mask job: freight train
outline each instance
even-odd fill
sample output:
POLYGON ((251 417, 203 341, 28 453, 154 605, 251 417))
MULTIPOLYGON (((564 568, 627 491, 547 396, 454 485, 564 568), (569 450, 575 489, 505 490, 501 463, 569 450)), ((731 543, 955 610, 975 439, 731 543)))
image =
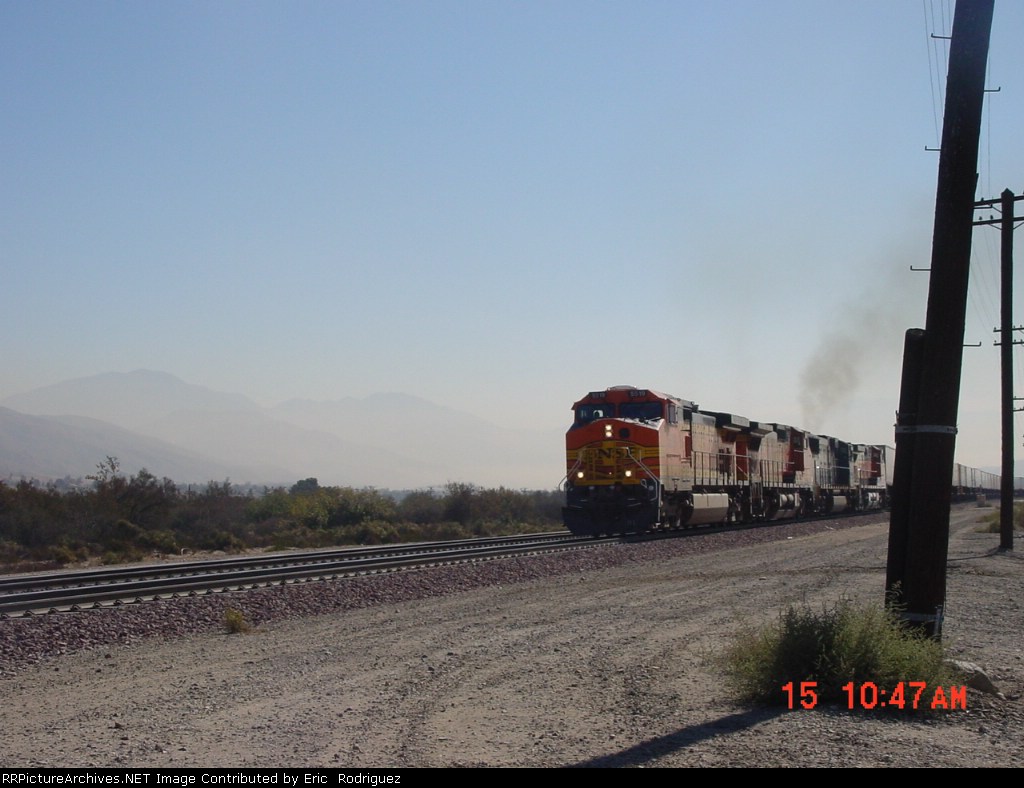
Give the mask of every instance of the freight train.
MULTIPOLYGON (((733 414, 701 409, 696 403, 649 389, 617 385, 602 391, 592 391, 573 405, 574 420, 567 433, 564 523, 573 534, 592 536, 713 523, 758 521, 883 508, 888 505, 894 450, 883 445, 855 444, 781 424, 755 421, 733 414)), ((998 476, 978 480, 975 469, 954 468, 954 487, 965 484, 967 471, 977 485, 998 488, 998 476)))

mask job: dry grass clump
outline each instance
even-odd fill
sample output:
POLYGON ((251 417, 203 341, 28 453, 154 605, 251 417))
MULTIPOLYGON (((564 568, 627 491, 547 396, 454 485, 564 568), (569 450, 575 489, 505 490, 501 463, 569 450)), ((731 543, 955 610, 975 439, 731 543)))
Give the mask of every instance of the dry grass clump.
MULTIPOLYGON (((1001 510, 998 506, 995 511, 985 516, 983 520, 983 526, 979 531, 986 533, 1000 533, 1001 529, 1001 510)), ((1024 504, 1015 503, 1013 507, 1013 516, 1012 518, 1014 531, 1024 530, 1024 504)))
POLYGON ((246 633, 252 630, 252 626, 242 612, 234 608, 228 608, 225 612, 225 625, 226 631, 230 634, 246 633))
POLYGON ((728 683, 740 701, 765 704, 811 707, 820 703, 836 703, 851 708, 874 708, 875 686, 879 701, 890 700, 884 708, 901 711, 928 710, 937 688, 947 689, 958 682, 958 678, 946 662, 942 644, 905 625, 895 613, 875 606, 858 605, 846 600, 817 613, 806 606, 787 608, 772 625, 743 628, 722 657, 728 683), (892 697, 899 686, 899 703, 892 697), (861 688, 870 690, 862 697, 861 688), (923 686, 923 693, 914 693, 923 686))

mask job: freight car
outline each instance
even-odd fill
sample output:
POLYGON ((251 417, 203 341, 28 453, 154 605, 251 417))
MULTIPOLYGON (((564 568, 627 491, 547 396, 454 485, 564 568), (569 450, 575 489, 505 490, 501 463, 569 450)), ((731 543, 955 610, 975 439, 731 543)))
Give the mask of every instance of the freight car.
POLYGON ((952 487, 952 500, 970 500, 982 495, 998 498, 1000 494, 1001 475, 955 463, 953 468, 952 487))
POLYGON ((655 528, 723 522, 748 522, 885 507, 891 471, 886 446, 855 444, 781 424, 753 421, 734 414, 704 410, 692 402, 648 389, 620 386, 591 392, 573 405, 574 420, 566 436, 566 463, 564 523, 571 532, 582 535, 637 532, 655 528))

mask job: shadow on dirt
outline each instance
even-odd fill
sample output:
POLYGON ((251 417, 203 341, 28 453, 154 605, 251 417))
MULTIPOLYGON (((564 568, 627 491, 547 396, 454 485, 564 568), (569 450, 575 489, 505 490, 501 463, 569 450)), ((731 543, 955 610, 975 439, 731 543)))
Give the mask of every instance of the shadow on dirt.
POLYGON ((733 714, 702 724, 688 727, 667 735, 642 742, 625 750, 568 765, 568 768, 601 768, 641 766, 669 754, 684 750, 703 741, 717 737, 752 728, 767 721, 791 712, 781 708, 762 708, 733 714))

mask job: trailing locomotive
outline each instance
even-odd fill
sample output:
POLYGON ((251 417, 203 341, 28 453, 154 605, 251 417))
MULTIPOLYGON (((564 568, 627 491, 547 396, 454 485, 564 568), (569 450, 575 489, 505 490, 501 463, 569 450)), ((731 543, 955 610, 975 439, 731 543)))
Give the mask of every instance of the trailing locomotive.
POLYGON ((573 405, 574 420, 566 435, 566 499, 562 517, 569 531, 581 535, 635 532, 655 528, 723 522, 753 521, 876 508, 887 506, 888 449, 884 446, 849 443, 780 424, 753 421, 733 414, 702 410, 695 403, 648 389, 618 386, 590 393, 573 405))

